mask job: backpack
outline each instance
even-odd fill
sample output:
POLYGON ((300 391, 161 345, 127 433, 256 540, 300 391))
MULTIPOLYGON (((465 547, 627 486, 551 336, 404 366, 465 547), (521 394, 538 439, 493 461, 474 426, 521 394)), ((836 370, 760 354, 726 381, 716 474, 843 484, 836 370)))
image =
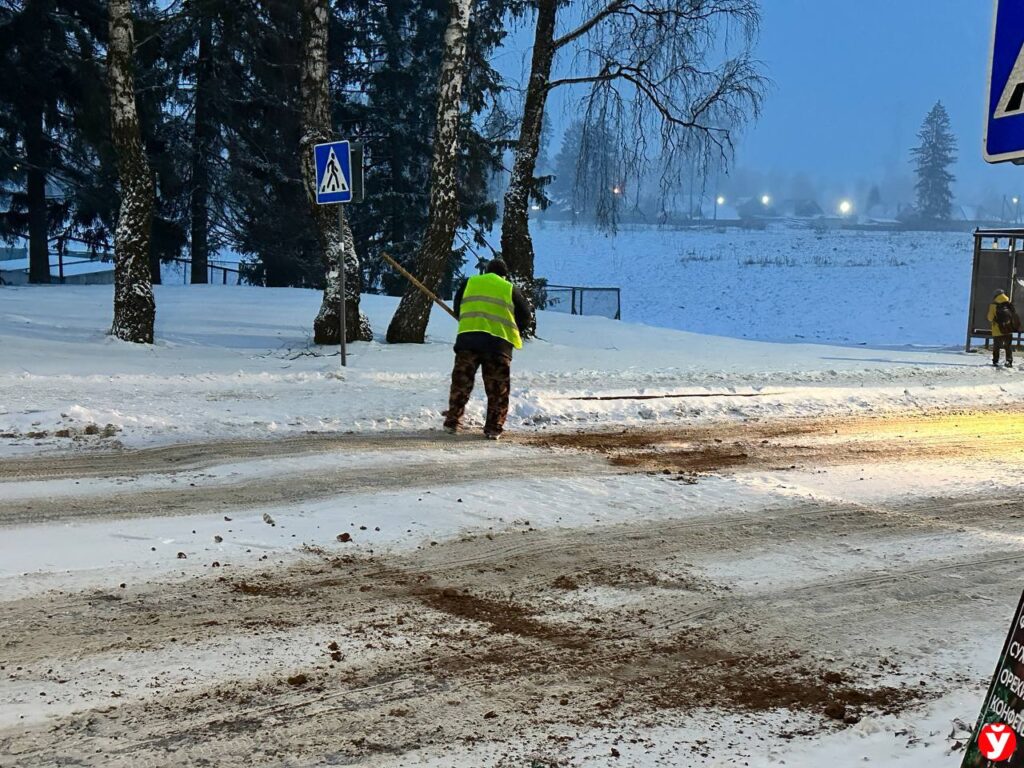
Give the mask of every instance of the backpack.
POLYGON ((1005 302, 996 305, 995 320, 1002 334, 1007 335, 1014 333, 1021 332, 1022 326, 1020 318, 1013 304, 1009 302, 1005 302))

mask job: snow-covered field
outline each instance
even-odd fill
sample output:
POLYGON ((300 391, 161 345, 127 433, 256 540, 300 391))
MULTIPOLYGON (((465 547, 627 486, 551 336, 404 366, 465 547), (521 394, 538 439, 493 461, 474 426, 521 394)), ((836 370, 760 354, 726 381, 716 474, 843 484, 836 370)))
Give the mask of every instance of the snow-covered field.
MULTIPOLYGON (((320 298, 314 290, 159 286, 156 345, 126 345, 108 338, 110 287, 0 287, 0 754, 18 765, 235 765, 502 766, 956 766, 953 718, 972 721, 1017 596, 1024 546, 1020 507, 1024 378, 959 351, 969 249, 956 237, 637 232, 610 241, 563 227, 538 230, 539 270, 557 283, 622 284, 626 322, 543 313, 537 340, 516 356, 509 445, 440 435, 455 324, 436 312, 425 346, 388 346, 379 341, 396 301, 364 298, 378 341, 355 344, 344 372, 335 351, 312 346, 308 332, 320 298), (821 715, 825 701, 841 702, 861 720, 849 727, 821 715), (908 322, 902 297, 913 287, 925 300, 908 322), (838 296, 821 315, 814 296, 838 296), (877 695, 887 703, 860 706, 858 697, 877 695), (810 254, 790 265, 788 249, 810 254), (754 265, 760 252, 782 261, 754 265)), ((479 395, 469 415, 482 421, 479 395)))
POLYGON ((629 226, 615 236, 605 236, 589 228, 549 222, 533 226, 538 273, 556 284, 621 287, 623 319, 700 333, 776 341, 809 341, 847 344, 957 346, 964 342, 973 250, 972 235, 965 233, 880 233, 841 231, 818 233, 810 229, 774 225, 766 231, 693 231, 629 226))

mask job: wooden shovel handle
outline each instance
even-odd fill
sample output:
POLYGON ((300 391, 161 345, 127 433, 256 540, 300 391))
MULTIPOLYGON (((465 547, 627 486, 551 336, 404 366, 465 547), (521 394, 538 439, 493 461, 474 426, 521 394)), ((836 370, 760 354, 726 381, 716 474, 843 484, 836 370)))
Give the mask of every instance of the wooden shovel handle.
POLYGON ((398 262, 385 252, 381 252, 381 256, 393 267, 397 270, 419 290, 445 311, 458 322, 459 319, 455 312, 444 302, 398 262))

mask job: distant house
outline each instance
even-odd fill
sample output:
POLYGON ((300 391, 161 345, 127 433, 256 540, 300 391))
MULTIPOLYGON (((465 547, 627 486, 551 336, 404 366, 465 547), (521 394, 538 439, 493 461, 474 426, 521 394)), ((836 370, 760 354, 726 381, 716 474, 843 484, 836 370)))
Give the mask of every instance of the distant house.
POLYGON ((27 248, 23 247, 4 246, 0 246, 0 262, 18 260, 27 258, 28 254, 27 248))
POLYGON ((780 214, 786 217, 803 219, 818 218, 825 215, 823 210, 816 200, 806 198, 796 198, 784 200, 779 207, 780 214))
POLYGON ((693 212, 693 218, 706 221, 716 221, 725 223, 732 222, 738 222, 741 218, 735 206, 728 203, 716 204, 716 197, 706 197, 695 203, 695 208, 693 212))
POLYGON ((865 224, 890 225, 898 224, 900 220, 901 207, 882 203, 878 203, 870 207, 863 215, 862 219, 865 224))
POLYGON ((712 216, 708 217, 719 222, 738 222, 742 217, 736 207, 728 204, 728 203, 716 206, 712 202, 711 209, 712 216))
MULTIPOLYGON (((114 264, 88 252, 68 251, 63 255, 63 259, 57 254, 50 253, 50 273, 52 282, 75 285, 114 284, 114 264)), ((28 285, 29 269, 29 258, 26 248, 0 249, 0 280, 7 285, 28 285)))
POLYGON ((976 226, 989 226, 1004 223, 1000 216, 996 215, 983 206, 958 205, 954 205, 952 213, 952 220, 976 226))
POLYGON ((762 197, 747 197, 739 200, 736 205, 736 209, 741 219, 752 219, 775 218, 780 215, 771 198, 766 204, 762 197))

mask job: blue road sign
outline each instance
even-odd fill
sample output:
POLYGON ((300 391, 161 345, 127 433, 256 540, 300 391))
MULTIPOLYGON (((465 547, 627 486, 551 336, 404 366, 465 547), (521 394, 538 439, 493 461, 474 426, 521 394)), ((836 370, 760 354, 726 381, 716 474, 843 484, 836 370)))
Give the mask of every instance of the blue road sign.
POLYGON ((314 159, 316 170, 316 200, 318 204, 350 203, 353 199, 353 190, 350 149, 348 140, 314 145, 314 159))
POLYGON ((1024 3, 1019 0, 996 0, 987 107, 986 127, 984 141, 984 157, 987 162, 996 163, 1024 158, 1024 3))

